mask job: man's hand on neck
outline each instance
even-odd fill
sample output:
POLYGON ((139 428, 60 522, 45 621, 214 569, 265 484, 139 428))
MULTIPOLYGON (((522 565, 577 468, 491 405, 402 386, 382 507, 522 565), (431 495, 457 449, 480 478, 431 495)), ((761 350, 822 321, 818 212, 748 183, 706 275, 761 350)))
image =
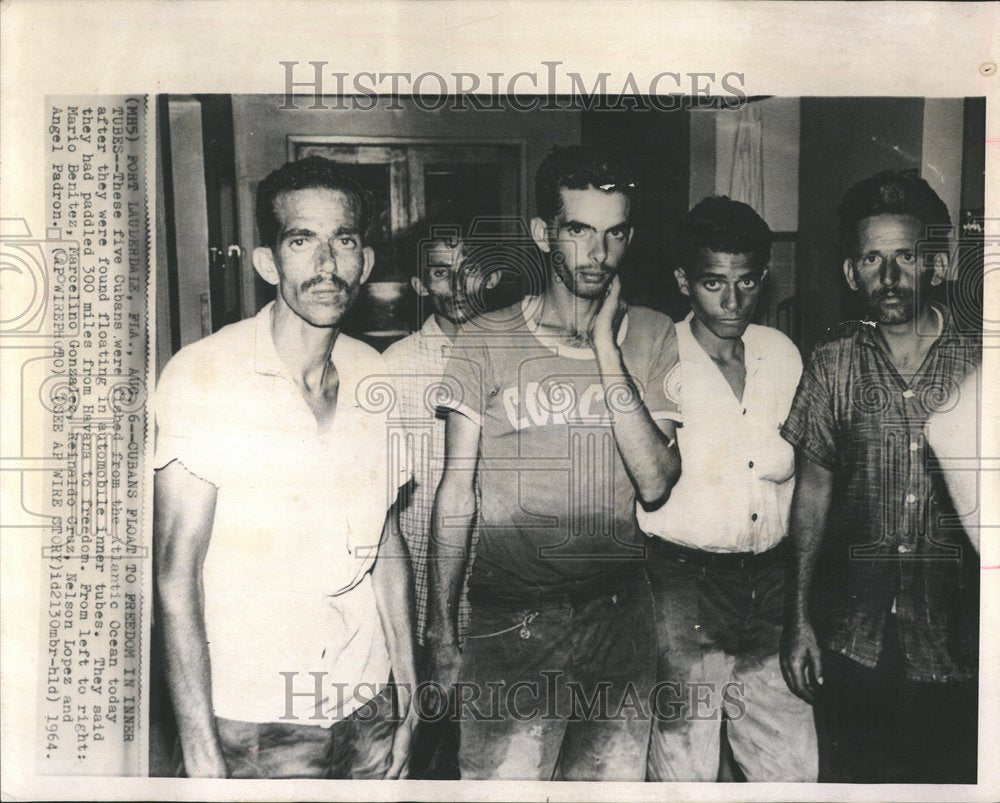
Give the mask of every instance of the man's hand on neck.
POLYGON ((625 306, 620 297, 621 286, 619 277, 615 276, 609 285, 607 294, 596 313, 592 316, 588 330, 590 344, 597 357, 617 355, 618 350, 617 337, 621 323, 624 317, 625 306))

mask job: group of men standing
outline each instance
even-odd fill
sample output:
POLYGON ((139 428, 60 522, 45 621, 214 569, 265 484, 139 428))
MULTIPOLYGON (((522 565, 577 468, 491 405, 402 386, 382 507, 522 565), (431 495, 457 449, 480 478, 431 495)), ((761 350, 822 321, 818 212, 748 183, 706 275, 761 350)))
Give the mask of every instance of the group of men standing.
POLYGON ((545 281, 539 292, 499 310, 485 300, 507 265, 478 258, 475 238, 450 215, 426 229, 411 285, 431 311, 420 330, 379 354, 339 330, 374 260, 363 238, 373 212, 369 195, 319 156, 287 164, 259 185, 256 269, 278 292, 259 314, 179 351, 160 379, 157 405, 156 544, 159 620, 185 770, 199 776, 389 778, 407 774, 468 779, 708 781, 718 778, 723 724, 735 761, 748 781, 975 782, 977 729, 978 562, 925 436, 927 422, 979 363, 979 341, 959 331, 949 310, 928 297, 949 266, 947 246, 924 234, 950 224, 944 204, 915 173, 881 173, 852 187, 840 208, 845 278, 867 303, 868 319, 832 329, 803 368, 797 347, 780 331, 751 323, 769 271, 772 232, 752 208, 724 197, 706 198, 679 222, 672 270, 692 312, 681 322, 622 300, 619 272, 633 236, 637 178, 600 152, 572 146, 555 149, 538 170, 531 234, 545 281))

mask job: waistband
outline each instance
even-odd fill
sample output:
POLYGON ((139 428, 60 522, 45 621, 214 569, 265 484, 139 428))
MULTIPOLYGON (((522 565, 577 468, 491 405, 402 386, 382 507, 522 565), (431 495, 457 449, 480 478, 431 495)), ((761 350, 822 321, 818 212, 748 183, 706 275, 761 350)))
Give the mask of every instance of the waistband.
POLYGON ((785 538, 775 546, 762 553, 744 552, 716 552, 696 549, 679 545, 653 536, 650 553, 653 559, 666 560, 707 568, 729 571, 744 570, 759 571, 771 568, 784 562, 791 556, 791 547, 790 538, 785 538))
POLYGON ((641 579, 643 569, 634 569, 626 573, 617 572, 610 575, 604 575, 550 588, 513 588, 494 586, 469 586, 468 597, 471 604, 518 607, 534 607, 541 604, 567 604, 576 607, 603 597, 609 597, 622 592, 626 586, 641 579))

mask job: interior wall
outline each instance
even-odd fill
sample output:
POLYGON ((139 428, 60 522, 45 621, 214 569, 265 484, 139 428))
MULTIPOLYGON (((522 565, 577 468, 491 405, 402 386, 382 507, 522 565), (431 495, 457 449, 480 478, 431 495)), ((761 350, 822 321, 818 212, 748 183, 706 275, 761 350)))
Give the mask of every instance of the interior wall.
MULTIPOLYGON (((319 110, 309 109, 312 98, 302 99, 300 109, 280 109, 284 96, 234 95, 232 99, 241 244, 246 255, 244 270, 252 270, 248 257, 256 243, 253 186, 287 159, 287 139, 288 135, 379 136, 452 139, 459 141, 508 139, 525 141, 528 213, 533 213, 534 172, 554 145, 579 144, 581 135, 580 113, 576 111, 518 111, 511 109, 492 111, 442 109, 434 112, 422 110, 407 98, 396 99, 399 110, 385 108, 393 102, 388 98, 382 98, 377 108, 370 110, 341 109, 319 110)), ((244 309, 244 315, 253 314, 260 305, 256 302, 253 309, 244 309)), ((334 105, 335 99, 326 97, 325 105, 334 105)))
MULTIPOLYGON (((761 113, 763 147, 764 219, 774 232, 795 232, 798 227, 798 168, 800 141, 799 98, 773 97, 753 102, 761 113)), ((717 194, 728 194, 739 113, 736 109, 715 111, 716 135, 715 190, 717 194)))
MULTIPOLYGON (((760 109, 763 128, 764 219, 774 232, 795 232, 798 227, 798 169, 800 142, 799 98, 775 97, 752 101, 760 109)), ((708 195, 728 193, 732 168, 736 129, 739 116, 738 110, 693 110, 690 115, 691 156, 689 185, 690 190, 689 200, 691 207, 708 195)))
POLYGON ((716 194, 716 121, 717 111, 710 109, 691 109, 689 116, 690 131, 689 196, 688 200, 690 209, 704 198, 716 194))
POLYGON ((921 174, 947 206, 952 223, 956 224, 960 218, 962 183, 962 150, 964 98, 928 98, 924 100, 921 157, 921 174))
POLYGON ((680 294, 673 276, 671 255, 673 231, 679 218, 687 212, 689 195, 690 133, 689 112, 685 110, 610 110, 583 112, 582 144, 602 148, 635 171, 638 187, 638 205, 632 217, 634 235, 620 271, 624 296, 629 303, 652 307, 676 318, 687 312, 687 302, 680 294))
POLYGON ((986 131, 986 97, 972 97, 963 99, 962 185, 961 196, 961 209, 983 211, 985 203, 985 153, 986 131))

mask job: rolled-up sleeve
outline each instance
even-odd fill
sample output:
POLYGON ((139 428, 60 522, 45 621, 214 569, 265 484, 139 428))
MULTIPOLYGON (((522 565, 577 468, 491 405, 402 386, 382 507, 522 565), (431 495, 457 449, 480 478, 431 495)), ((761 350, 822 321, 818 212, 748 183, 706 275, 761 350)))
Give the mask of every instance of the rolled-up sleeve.
POLYGON ((158 470, 177 460, 192 474, 219 487, 221 483, 221 466, 211 438, 212 420, 216 412, 206 386, 189 355, 181 352, 168 363, 157 385, 154 397, 156 431, 154 469, 158 470))

